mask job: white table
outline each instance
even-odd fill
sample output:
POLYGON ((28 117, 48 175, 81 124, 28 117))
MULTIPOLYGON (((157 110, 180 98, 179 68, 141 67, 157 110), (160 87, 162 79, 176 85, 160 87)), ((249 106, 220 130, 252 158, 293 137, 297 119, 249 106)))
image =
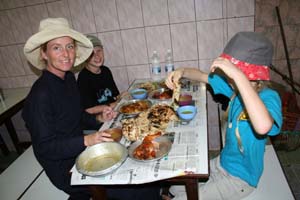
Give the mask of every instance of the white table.
MULTIPOLYGON (((191 83, 182 89, 182 93, 190 93, 195 101, 198 111, 196 116, 189 124, 185 125, 174 122, 167 128, 166 132, 175 132, 175 139, 171 150, 168 155, 166 160, 162 159, 158 165, 166 171, 167 168, 161 166, 169 166, 168 172, 162 173, 162 176, 155 174, 156 171, 148 164, 144 165, 139 162, 133 161, 128 158, 120 168, 110 174, 100 178, 98 177, 84 177, 76 171, 73 172, 72 177, 74 185, 93 184, 93 185, 130 184, 137 184, 153 182, 171 185, 178 184, 185 185, 188 199, 190 200, 194 200, 198 199, 198 181, 207 181, 209 174, 208 142, 207 113, 206 84, 191 83), (144 175, 139 173, 151 174, 145 179, 138 179, 144 175), (182 142, 178 141, 183 139, 186 143, 182 142), (184 173, 187 171, 192 173, 184 173), (136 174, 133 176, 130 174, 136 174)), ((121 116, 110 122, 104 123, 100 130, 103 130, 115 126, 119 121, 121 116)), ((148 81, 150 80, 137 80, 130 86, 129 90, 137 84, 148 81)), ((119 104, 124 103, 125 99, 122 99, 119 104)))

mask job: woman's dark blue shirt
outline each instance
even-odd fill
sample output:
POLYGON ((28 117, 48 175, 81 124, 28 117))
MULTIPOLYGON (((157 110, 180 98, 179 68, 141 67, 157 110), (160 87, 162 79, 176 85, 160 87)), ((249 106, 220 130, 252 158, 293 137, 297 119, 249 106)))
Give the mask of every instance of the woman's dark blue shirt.
POLYGON ((22 115, 26 125, 31 135, 32 143, 35 156, 44 169, 49 178, 58 188, 63 189, 69 186, 70 182, 70 176, 69 172, 75 162, 76 157, 85 149, 81 124, 82 120, 89 123, 93 124, 97 123, 95 117, 84 112, 81 106, 79 93, 74 75, 72 72, 66 72, 64 80, 46 70, 42 74, 42 75, 34 84, 26 100, 22 115))

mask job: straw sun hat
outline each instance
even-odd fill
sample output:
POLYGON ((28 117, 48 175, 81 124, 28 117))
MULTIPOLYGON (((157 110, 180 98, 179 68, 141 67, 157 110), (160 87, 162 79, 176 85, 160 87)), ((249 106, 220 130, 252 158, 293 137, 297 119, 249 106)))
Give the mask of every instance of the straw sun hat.
POLYGON ((69 24, 67 20, 63 18, 48 18, 40 21, 39 31, 28 39, 24 47, 24 53, 27 59, 32 65, 41 70, 46 68, 46 63, 42 61, 40 55, 40 51, 41 45, 51 40, 61 37, 68 36, 74 39, 76 46, 76 57, 74 65, 76 66, 82 63, 89 57, 93 50, 93 46, 91 42, 87 37, 80 33, 70 28, 69 24))

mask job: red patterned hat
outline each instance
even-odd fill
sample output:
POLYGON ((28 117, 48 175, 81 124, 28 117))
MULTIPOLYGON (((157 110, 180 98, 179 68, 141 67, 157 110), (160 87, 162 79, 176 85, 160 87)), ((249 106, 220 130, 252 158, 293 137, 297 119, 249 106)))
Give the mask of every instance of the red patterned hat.
POLYGON ((249 80, 270 80, 270 76, 269 67, 272 63, 273 50, 273 46, 271 42, 267 38, 260 34, 255 32, 239 32, 229 41, 224 49, 223 54, 222 52, 221 57, 228 59, 239 68, 243 71, 243 73, 247 76, 249 80))

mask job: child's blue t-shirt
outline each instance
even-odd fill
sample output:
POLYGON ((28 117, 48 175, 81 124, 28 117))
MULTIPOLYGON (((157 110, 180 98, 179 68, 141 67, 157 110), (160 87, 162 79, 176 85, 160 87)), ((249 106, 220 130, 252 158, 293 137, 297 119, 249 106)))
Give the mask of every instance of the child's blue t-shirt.
MULTIPOLYGON (((220 159, 221 165, 227 172, 234 176, 238 177, 247 182, 250 186, 256 187, 263 171, 264 161, 264 155, 266 139, 267 137, 262 135, 256 134, 248 119, 238 120, 239 117, 244 108, 241 97, 238 95, 232 99, 229 104, 228 117, 228 125, 226 131, 225 147, 222 150, 220 159), (240 150, 235 132, 237 125, 240 134, 243 151, 240 150)), ((259 96, 265 105, 270 114, 274 120, 273 126, 267 135, 277 135, 280 131, 282 123, 281 102, 278 93, 270 89, 264 89, 259 92, 259 96)), ((215 94, 223 94, 229 98, 233 95, 234 91, 228 83, 225 78, 215 74, 210 74, 208 80, 215 94)))

